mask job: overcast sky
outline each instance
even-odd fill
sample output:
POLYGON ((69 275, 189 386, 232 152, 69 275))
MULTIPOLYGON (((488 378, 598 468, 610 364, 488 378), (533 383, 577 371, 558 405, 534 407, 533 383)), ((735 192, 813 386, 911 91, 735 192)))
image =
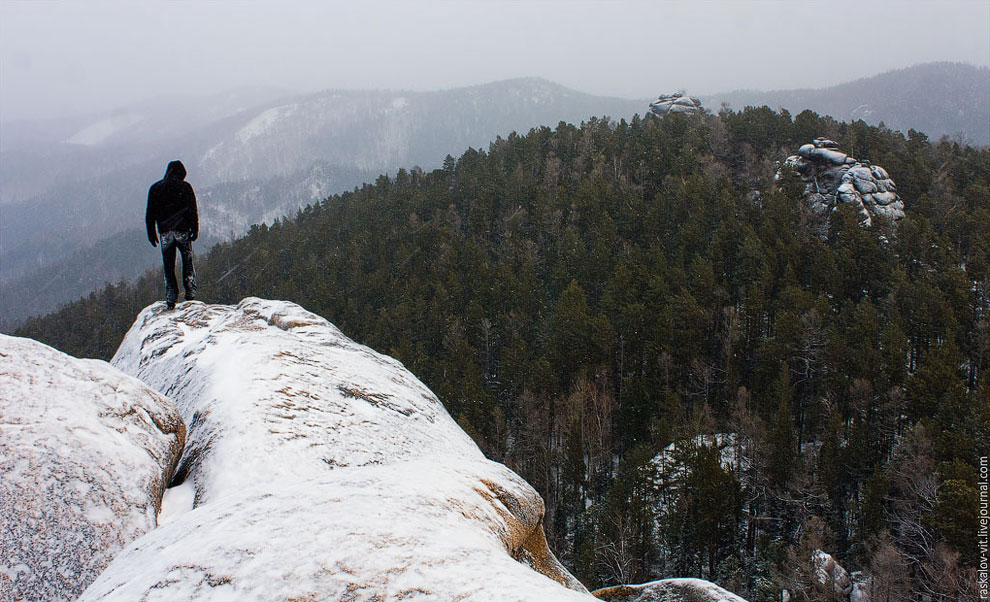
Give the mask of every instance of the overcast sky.
POLYGON ((923 62, 943 60, 990 64, 990 0, 888 1, 684 1, 427 2, 260 0, 249 2, 162 2, 158 1, 90 2, 0 0, 0 116, 2 120, 108 110, 163 94, 209 94, 244 85, 274 86, 302 92, 330 88, 440 89, 523 76, 540 76, 588 93, 643 99, 681 89, 699 95, 743 88, 774 89, 831 85, 923 62))

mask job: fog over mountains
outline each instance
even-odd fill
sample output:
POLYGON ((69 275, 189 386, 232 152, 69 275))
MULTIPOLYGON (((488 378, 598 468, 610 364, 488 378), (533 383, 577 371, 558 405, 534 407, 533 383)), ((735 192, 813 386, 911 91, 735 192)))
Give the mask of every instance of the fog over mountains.
POLYGON ((134 276, 158 262, 158 254, 144 241, 143 220, 148 185, 161 177, 167 161, 182 158, 200 200, 202 248, 213 242, 244 233, 251 224, 265 222, 402 167, 438 168, 447 154, 459 154, 469 147, 484 147, 497 136, 563 121, 578 122, 592 115, 630 118, 644 102, 586 95, 540 79, 520 79, 439 92, 335 91, 272 100, 272 90, 247 90, 190 104, 185 112, 149 105, 87 120, 13 124, 4 139, 0 172, 4 218, 0 227, 3 292, 0 313, 6 323, 52 309, 60 302, 82 296, 105 282, 134 276))
MULTIPOLYGON (((631 100, 588 95, 541 79, 529 78, 435 92, 331 90, 297 97, 273 88, 251 88, 200 99, 165 99, 98 115, 41 122, 5 122, 0 140, 0 286, 0 328, 8 330, 30 315, 41 314, 110 282, 135 276, 158 263, 158 252, 148 246, 142 229, 147 187, 162 176, 168 160, 183 159, 200 200, 202 252, 214 242, 242 235, 252 225, 293 213, 300 207, 402 168, 436 169, 448 154, 456 156, 469 147, 484 148, 497 137, 563 121, 576 123, 598 115, 618 120, 645 113, 649 99, 631 100)), ((788 108, 794 115, 806 108, 847 121, 861 118, 872 124, 882 121, 891 129, 917 129, 933 137, 949 134, 977 144, 990 144, 990 73, 987 68, 935 62, 825 89, 775 92, 736 92, 704 98, 707 109, 717 111, 722 101, 737 109, 753 104, 788 108)))

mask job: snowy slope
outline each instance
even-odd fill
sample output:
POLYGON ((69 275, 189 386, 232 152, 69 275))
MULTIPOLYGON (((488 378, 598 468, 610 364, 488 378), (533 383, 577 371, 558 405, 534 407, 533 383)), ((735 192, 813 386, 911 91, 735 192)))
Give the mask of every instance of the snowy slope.
POLYGON ((74 134, 65 141, 69 144, 92 146, 100 144, 113 136, 134 126, 144 120, 144 116, 133 114, 122 114, 112 116, 89 125, 74 134))
POLYGON ((458 428, 435 396, 399 363, 351 341, 327 321, 291 303, 247 298, 236 307, 187 302, 171 313, 158 303, 142 311, 112 363, 174 397, 189 427, 188 445, 177 478, 186 480, 166 495, 167 523, 129 546, 85 593, 80 600, 389 600, 410 598, 444 600, 594 600, 548 551, 542 530, 543 502, 531 486, 503 466, 486 460, 471 440, 458 428))
POLYGON ((171 401, 102 361, 76 359, 29 339, 0 335, 0 528, 0 600, 74 600, 126 544, 156 527, 157 507, 181 453, 185 429, 171 401))

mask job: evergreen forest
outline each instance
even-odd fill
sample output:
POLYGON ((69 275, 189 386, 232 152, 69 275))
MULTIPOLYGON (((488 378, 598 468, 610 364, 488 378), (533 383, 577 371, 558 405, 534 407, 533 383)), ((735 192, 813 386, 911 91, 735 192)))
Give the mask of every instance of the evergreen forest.
MULTIPOLYGON (((779 600, 784 588, 797 600, 832 600, 834 593, 814 586, 813 552, 824 549, 846 568, 869 574, 882 601, 976 599, 979 468, 990 453, 990 150, 854 122, 844 124, 808 111, 795 115, 763 108, 615 121, 597 118, 500 137, 485 150, 470 150, 434 171, 403 169, 211 248, 196 264, 202 300, 232 304, 247 296, 289 300, 327 318, 353 339, 397 358, 432 389, 489 458, 506 463, 540 491, 546 503, 545 526, 552 550, 590 588, 670 577, 705 577, 752 601, 779 600), (824 224, 802 201, 803 183, 781 163, 817 136, 836 140, 844 152, 884 167, 896 182, 908 216, 898 223, 860 224, 861 216, 840 206, 824 224)), ((18 332, 77 356, 109 359, 141 309, 164 296, 159 268, 136 280, 106 287, 49 315, 29 320, 18 332)))

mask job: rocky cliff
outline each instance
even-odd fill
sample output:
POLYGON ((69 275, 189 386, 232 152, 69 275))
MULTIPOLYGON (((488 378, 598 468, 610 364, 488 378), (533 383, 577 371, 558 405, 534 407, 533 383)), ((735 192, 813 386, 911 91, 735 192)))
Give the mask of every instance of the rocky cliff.
POLYGON ((73 600, 92 582, 125 545, 154 528, 163 491, 171 477, 183 447, 185 428, 170 400, 102 361, 76 359, 32 340, 0 335, 0 532, 0 600, 73 600))

